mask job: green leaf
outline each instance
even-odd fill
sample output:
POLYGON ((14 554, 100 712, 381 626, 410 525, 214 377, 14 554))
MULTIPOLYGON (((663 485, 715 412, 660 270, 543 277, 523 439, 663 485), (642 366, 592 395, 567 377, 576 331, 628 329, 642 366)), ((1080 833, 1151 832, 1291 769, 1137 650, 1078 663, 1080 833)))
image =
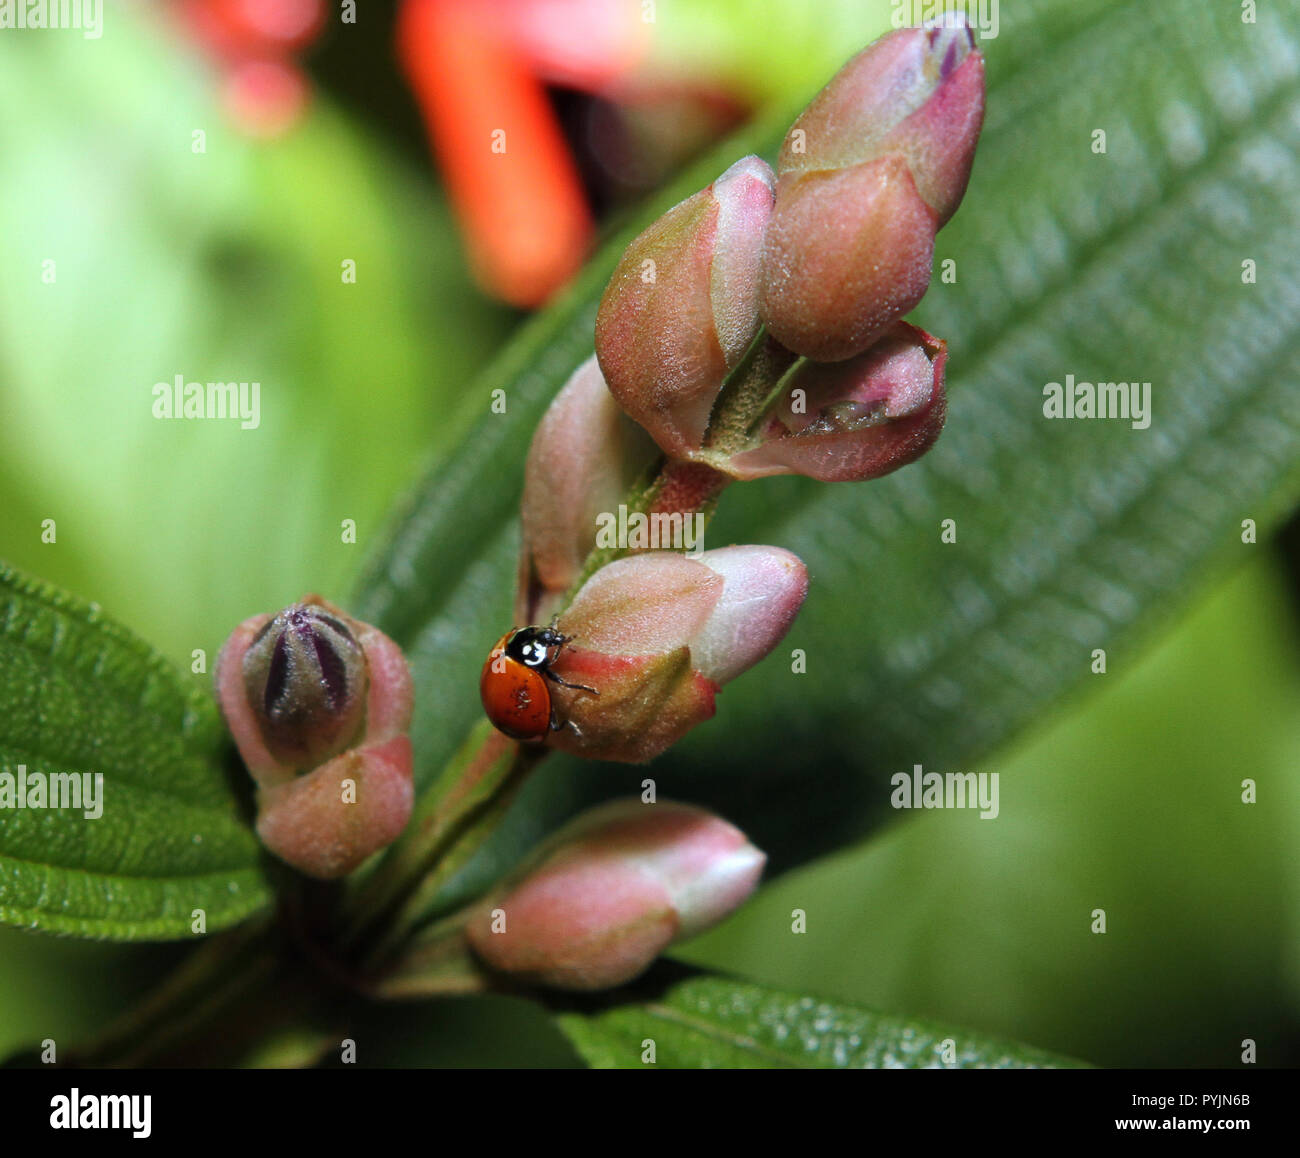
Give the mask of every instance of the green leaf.
POLYGON ((622 1005, 591 1015, 567 1012, 556 1019, 589 1065, 596 1068, 647 1068, 645 1040, 654 1041, 656 1067, 667 1068, 1069 1068, 1080 1064, 1022 1045, 980 1037, 964 1030, 875 1013, 862 1008, 721 978, 701 977, 676 984, 652 1001, 622 1005))
MULTIPOLYGON (((1234 6, 1154 6, 1131 0, 1084 5, 1046 0, 1004 12, 999 36, 988 43, 988 117, 966 202, 937 242, 936 262, 955 261, 956 281, 935 280, 916 320, 950 342, 950 411, 944 437, 924 460, 876 483, 831 486, 784 478, 734 487, 725 495, 709 541, 773 543, 796 551, 810 567, 812 592, 783 649, 724 691, 717 718, 653 766, 658 793, 716 806, 767 850, 777 871, 860 837, 890 811, 888 775, 917 763, 944 771, 966 769, 1090 676, 1093 649, 1105 649, 1113 671, 1210 575, 1244 556, 1241 519, 1254 519, 1263 537, 1300 498, 1300 313, 1300 67, 1300 8, 1266 5, 1249 25, 1234 6), (1115 420, 1052 421, 1043 415, 1043 387, 1073 374, 1078 381, 1152 382, 1150 428, 1115 420), (789 648, 807 652, 807 674, 790 671, 789 648), (940 542, 942 520, 955 520, 957 542, 940 542), (1243 283, 1243 259, 1258 262, 1257 283, 1243 283), (1106 153, 1092 151, 1097 128, 1107 130, 1106 153)), ((522 457, 542 407, 590 348, 594 303, 627 232, 601 254, 571 296, 528 327, 485 379, 509 397, 509 413, 483 419, 452 460, 426 480, 362 589, 362 610, 413 649, 420 698, 414 730, 422 783, 442 764, 477 713, 476 678, 484 653, 509 621, 522 457)), ((638 791, 644 771, 553 759, 535 775, 499 836, 459 884, 462 894, 481 884, 568 813, 604 796, 638 791)), ((753 147, 770 155, 781 134, 762 125, 696 170, 647 211, 647 219, 753 147)))
POLYGON ((98 611, 0 564, 0 805, 0 922, 58 933, 122 941, 191 937, 194 910, 203 909, 208 933, 235 923, 269 904, 258 841, 240 816, 223 768, 224 729, 208 692, 186 686, 161 657, 98 611), (76 808, 53 804, 51 777, 71 774, 92 791, 76 808), (18 807, 18 781, 25 783, 30 806, 38 783, 45 785, 45 807, 18 807))
POLYGON ((891 1010, 914 1010, 1110 1067, 1210 1067, 1240 1065, 1241 1025, 1252 1025, 1259 1058, 1287 1058, 1300 999, 1300 776, 1300 631, 1278 563, 1267 547, 1204 597, 1134 665, 1099 678, 1089 696, 978 767, 1001 780, 1000 817, 986 822, 969 810, 931 809, 774 881, 721 926, 674 949, 674 956, 697 967, 891 1010), (789 936, 790 912, 797 907, 809 914, 809 936, 789 936), (1096 908, 1105 908, 1108 932, 1094 934, 1096 908), (1259 804, 1243 803, 1247 786, 1258 789, 1259 804))

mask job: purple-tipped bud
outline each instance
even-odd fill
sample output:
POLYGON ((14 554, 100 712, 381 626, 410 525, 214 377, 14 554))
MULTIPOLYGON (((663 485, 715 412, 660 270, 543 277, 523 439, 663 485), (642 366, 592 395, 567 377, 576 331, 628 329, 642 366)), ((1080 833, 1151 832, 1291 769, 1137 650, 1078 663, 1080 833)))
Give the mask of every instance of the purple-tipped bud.
POLYGON ((267 848, 306 874, 326 879, 343 875, 395 838, 407 824, 413 804, 412 753, 407 733, 414 703, 410 672, 400 648, 382 632, 351 617, 317 596, 310 595, 275 616, 257 615, 240 624, 223 647, 214 672, 218 700, 237 747, 259 788, 257 830, 267 848))
POLYGON ((607 388, 594 356, 577 369, 552 403, 536 430, 527 459, 521 516, 523 533, 516 617, 523 624, 549 621, 554 603, 576 579, 595 541, 598 515, 616 510, 631 485, 658 453, 646 432, 628 418, 607 388))
POLYGON ((596 321, 596 351, 609 388, 627 413, 645 428, 667 455, 683 458, 702 444, 716 396, 728 372, 738 363, 758 331, 757 295, 763 238, 774 200, 771 168, 752 155, 735 163, 707 188, 684 201, 656 221, 628 246, 603 296, 596 321))
POLYGON ((761 660, 783 638, 807 592, 807 573, 799 558, 775 547, 733 547, 703 552, 696 561, 670 552, 625 557, 602 568, 585 584, 558 622, 559 629, 573 641, 557 657, 556 672, 569 682, 593 687, 598 694, 556 686, 550 691, 561 718, 571 724, 549 734, 550 745, 583 757, 629 762, 646 762, 663 752, 696 725, 713 716, 718 688, 761 660))
POLYGON ((784 379, 782 392, 760 428, 759 445, 733 455, 725 468, 737 478, 746 479, 792 472, 825 481, 860 481, 879 477, 917 459, 929 449, 941 432, 946 412, 944 384, 947 345, 916 327, 900 322, 866 352, 846 361, 827 364, 803 361, 784 379))
POLYGON ((955 212, 967 184, 984 112, 984 62, 965 17, 955 14, 938 23, 890 32, 857 54, 827 84, 792 125, 778 158, 778 175, 842 169, 897 152, 905 158, 919 192, 942 226, 955 212))
POLYGON ((469 919, 466 937, 477 956, 490 968, 527 983, 580 991, 607 989, 635 979, 670 945, 716 924, 746 900, 758 883, 766 858, 737 828, 701 809, 667 801, 651 804, 623 799, 589 810, 554 835, 469 919))
POLYGON ((342 619, 315 605, 300 602, 283 610, 260 629, 244 654, 242 665, 245 695, 252 706, 268 750, 281 762, 312 767, 351 744, 363 721, 368 674, 365 656, 352 630, 342 619))
POLYGON ((964 20, 956 18, 935 26, 903 29, 883 37, 852 59, 798 118, 786 138, 779 161, 776 200, 764 245, 760 313, 772 334, 789 349, 819 361, 837 361, 858 354, 919 302, 929 285, 935 232, 950 218, 964 194, 982 121, 984 98, 983 59, 964 20))

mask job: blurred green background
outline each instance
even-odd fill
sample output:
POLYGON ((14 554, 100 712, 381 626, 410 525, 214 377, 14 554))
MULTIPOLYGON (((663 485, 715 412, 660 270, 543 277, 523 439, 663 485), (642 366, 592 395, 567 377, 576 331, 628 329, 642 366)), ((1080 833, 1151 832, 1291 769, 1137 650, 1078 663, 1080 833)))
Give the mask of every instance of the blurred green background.
MULTIPOLYGON (((188 672, 194 648, 212 657, 233 623, 313 590, 345 600, 396 499, 426 464, 450 452, 486 400, 465 388, 521 319, 474 285, 414 108, 393 62, 391 14, 366 11, 353 29, 330 23, 305 60, 316 90, 301 123, 273 140, 256 140, 227 123, 218 101, 220 65, 153 5, 109 18, 104 38, 0 34, 0 90, 13 114, 0 125, 0 551, 4 559, 100 604, 188 672), (182 373, 189 380, 261 380, 261 428, 153 420, 152 386, 182 373), (356 261, 356 285, 341 282, 340 262, 356 261), (53 518, 58 542, 41 542, 42 520, 53 518), (341 540, 344 519, 356 520, 357 543, 341 540), (193 130, 206 131, 206 153, 191 152, 193 130), (40 280, 45 261, 57 262, 53 284, 40 280)), ((1221 563, 1135 664, 1098 676, 978 770, 1000 773, 1002 817, 990 824, 965 811, 903 816, 865 842, 780 876, 726 925, 679 950, 682 960, 894 1012, 945 1019, 1105 1065, 1236 1065, 1243 1037, 1257 1040, 1263 1064, 1300 1063, 1300 646, 1295 615, 1297 576, 1278 544, 1264 541, 1221 563), (1237 804, 1245 777, 1257 781, 1258 805, 1237 804), (1106 909, 1108 933, 1090 933, 1092 909, 1106 909), (794 908, 807 912, 807 933, 789 932, 794 908)), ((705 78, 745 106, 809 91, 889 23, 890 5, 699 3, 663 5, 652 70, 705 78)), ((0 929, 0 1053, 43 1037, 79 1038, 153 983, 184 949, 81 944, 0 929)), ((572 1065, 574 1054, 536 1009, 493 998, 375 1014, 370 1064, 572 1065)), ((556 94, 580 152, 582 97, 556 94)), ((615 222, 637 196, 602 189, 597 204, 615 222)))

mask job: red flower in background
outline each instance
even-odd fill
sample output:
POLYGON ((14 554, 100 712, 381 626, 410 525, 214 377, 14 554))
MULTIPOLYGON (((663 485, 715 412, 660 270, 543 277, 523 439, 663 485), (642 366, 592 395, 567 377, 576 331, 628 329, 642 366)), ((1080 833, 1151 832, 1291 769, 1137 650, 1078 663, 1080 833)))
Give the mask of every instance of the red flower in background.
POLYGON ((654 168, 653 153, 674 155, 732 123, 740 111, 735 101, 705 81, 672 84, 646 76, 652 26, 643 20, 640 0, 508 0, 491 4, 467 0, 404 0, 397 19, 398 56, 418 103, 466 242, 471 268, 486 290, 521 308, 541 305, 582 267, 594 235, 594 218, 577 161, 546 90, 550 84, 604 97, 641 124, 629 134, 629 124, 588 126, 589 141, 601 165, 621 152, 626 168, 654 168))
MULTIPOLYGON (((637 0, 403 0, 396 17, 396 56, 419 107, 460 228, 473 274, 486 292, 524 309, 542 305, 583 266, 595 235, 595 216, 584 180, 583 161, 618 192, 654 186, 693 149, 716 136, 744 115, 744 103, 707 77, 668 78, 648 64, 652 31, 637 0), (552 85, 594 96, 579 132, 581 158, 575 155, 548 91, 552 85)), ((176 0, 172 8, 187 35, 217 64, 223 109, 241 132, 260 139, 280 136, 300 121, 310 101, 311 85, 300 59, 322 33, 328 16, 324 0, 176 0)))

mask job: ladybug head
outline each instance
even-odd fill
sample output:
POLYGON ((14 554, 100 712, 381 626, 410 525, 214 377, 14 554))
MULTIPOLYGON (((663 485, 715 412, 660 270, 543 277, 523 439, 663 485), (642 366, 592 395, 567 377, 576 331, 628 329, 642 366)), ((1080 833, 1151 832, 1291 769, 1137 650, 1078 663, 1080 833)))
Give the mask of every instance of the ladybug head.
POLYGON ((568 638, 553 627, 530 626, 520 629, 513 635, 506 648, 506 652, 509 657, 532 668, 545 668, 553 657, 553 651, 563 645, 568 638))

